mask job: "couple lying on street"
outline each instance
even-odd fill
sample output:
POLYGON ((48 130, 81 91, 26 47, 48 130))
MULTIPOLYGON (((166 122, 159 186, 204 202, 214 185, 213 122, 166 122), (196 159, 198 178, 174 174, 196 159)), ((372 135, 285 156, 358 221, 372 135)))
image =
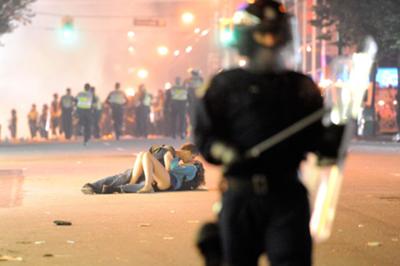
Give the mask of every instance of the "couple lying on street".
POLYGON ((148 151, 139 153, 135 161, 133 168, 129 169, 122 173, 99 180, 93 183, 88 183, 83 186, 82 191, 85 194, 99 194, 122 193, 148 193, 162 191, 193 190, 205 184, 204 173, 204 169, 202 163, 194 159, 198 155, 198 151, 194 144, 188 143, 181 146, 177 151, 172 146, 162 145, 154 145, 148 151))

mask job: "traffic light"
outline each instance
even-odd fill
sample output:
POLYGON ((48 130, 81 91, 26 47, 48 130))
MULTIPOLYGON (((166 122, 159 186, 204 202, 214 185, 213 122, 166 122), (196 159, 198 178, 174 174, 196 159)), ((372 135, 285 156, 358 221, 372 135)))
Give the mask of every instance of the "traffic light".
POLYGON ((220 27, 219 38, 222 45, 227 47, 233 45, 235 41, 234 29, 233 28, 233 23, 232 19, 228 18, 222 18, 220 21, 220 27))
POLYGON ((64 16, 62 19, 61 36, 64 42, 68 42, 68 43, 72 42, 76 40, 76 32, 74 26, 74 21, 73 17, 69 16, 64 16))

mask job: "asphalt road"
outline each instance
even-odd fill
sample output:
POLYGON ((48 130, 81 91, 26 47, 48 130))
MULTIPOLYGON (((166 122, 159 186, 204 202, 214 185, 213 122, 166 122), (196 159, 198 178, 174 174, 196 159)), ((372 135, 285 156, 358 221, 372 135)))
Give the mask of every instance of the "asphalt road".
MULTIPOLYGON (((178 145, 182 142, 163 140, 129 140, 118 142, 95 142, 84 148, 80 143, 49 143, 0 146, 0 254, 23 261, 0 261, 0 265, 108 265, 202 265, 202 261, 194 247, 194 239, 197 230, 202 223, 215 217, 210 207, 219 199, 217 188, 218 168, 206 165, 207 191, 141 194, 99 195, 83 195, 79 188, 86 182, 117 173, 131 166, 136 153, 147 148, 154 143, 167 143, 178 145), (53 224, 54 219, 72 221, 72 226, 59 227, 53 224)), ((355 265, 400 265, 400 144, 358 142, 353 144, 346 168, 346 174, 332 237, 327 243, 315 245, 315 265, 355 265)))

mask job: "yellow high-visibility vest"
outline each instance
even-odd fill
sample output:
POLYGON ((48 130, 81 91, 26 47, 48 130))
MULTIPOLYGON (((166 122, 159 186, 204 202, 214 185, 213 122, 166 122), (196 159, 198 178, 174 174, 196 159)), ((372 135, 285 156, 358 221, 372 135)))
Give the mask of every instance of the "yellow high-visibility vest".
POLYGON ((91 93, 87 92, 80 92, 77 96, 77 108, 82 109, 90 109, 92 106, 92 97, 91 93))

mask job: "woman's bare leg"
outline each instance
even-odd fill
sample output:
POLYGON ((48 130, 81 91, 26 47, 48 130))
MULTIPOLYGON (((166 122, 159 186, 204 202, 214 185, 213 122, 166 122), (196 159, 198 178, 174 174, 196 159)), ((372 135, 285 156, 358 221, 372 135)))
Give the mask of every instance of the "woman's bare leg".
POLYGON ((142 175, 143 171, 143 167, 142 162, 144 154, 144 152, 140 152, 137 156, 135 160, 135 161, 132 172, 132 176, 130 182, 130 184, 135 184, 138 180, 141 175, 142 175))
POLYGON ((170 186, 170 177, 168 172, 158 160, 156 160, 152 154, 148 152, 144 153, 142 162, 143 164, 143 170, 145 174, 146 181, 145 182, 145 186, 138 192, 150 192, 153 190, 152 183, 157 181, 157 185, 160 190, 167 190, 170 186))

